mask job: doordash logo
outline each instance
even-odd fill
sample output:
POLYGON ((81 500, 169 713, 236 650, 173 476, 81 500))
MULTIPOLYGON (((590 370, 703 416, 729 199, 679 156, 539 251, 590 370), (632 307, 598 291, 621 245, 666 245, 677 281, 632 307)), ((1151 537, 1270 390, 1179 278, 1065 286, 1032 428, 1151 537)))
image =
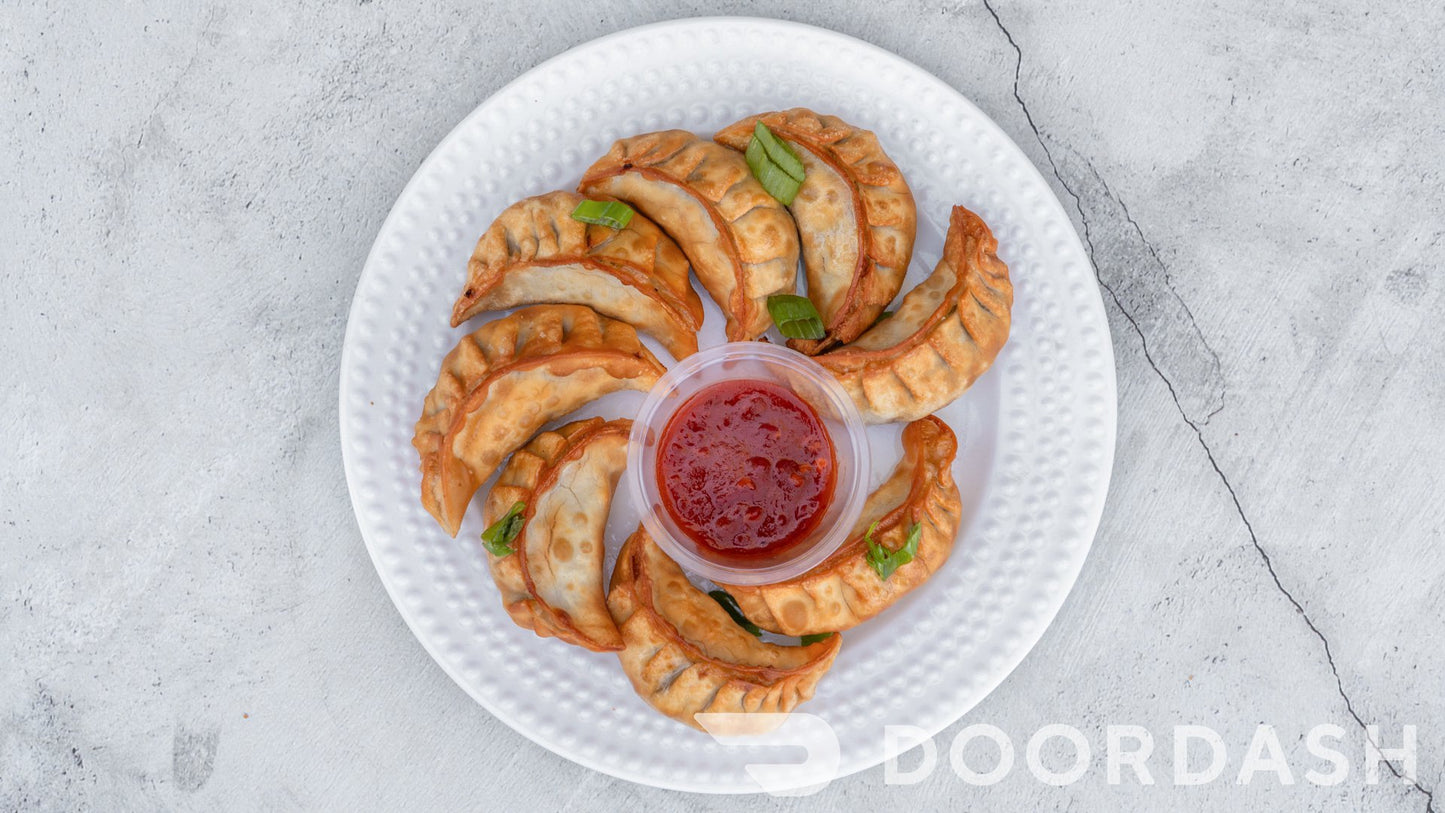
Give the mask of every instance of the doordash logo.
MULTIPOLYGON (((1150 730, 1138 725, 1107 725, 1102 760, 1097 760, 1090 742, 1078 728, 1060 723, 1042 726, 1027 741, 1024 758, 1028 773, 1037 781, 1052 786, 1071 785, 1102 765, 1108 785, 1164 783, 1157 771, 1175 786, 1203 785, 1226 779, 1242 786, 1267 776, 1287 787, 1301 780, 1320 786, 1337 786, 1349 778, 1352 768, 1344 727, 1333 724, 1314 725, 1304 737, 1311 760, 1305 765, 1291 765, 1274 726, 1261 723, 1245 747, 1236 771, 1226 774, 1231 754, 1223 736, 1205 725, 1175 725, 1171 731, 1172 757, 1155 758, 1156 738, 1150 730), (1043 754, 1048 748, 1059 758, 1047 765, 1043 754)), ((954 773, 968 785, 995 785, 1014 772, 1017 760, 1014 743, 1002 729, 988 724, 974 724, 960 730, 948 748, 947 759, 954 773), (968 758, 971 743, 986 742, 993 755, 968 758)), ((932 774, 939 760, 938 747, 925 731, 912 726, 887 726, 884 731, 885 783, 896 785, 916 784, 932 774), (902 755, 920 748, 920 759, 908 769, 900 765, 902 755)), ((1360 757, 1366 784, 1380 783, 1382 763, 1399 763, 1398 774, 1406 784, 1415 781, 1417 732, 1415 725, 1402 726, 1402 746, 1382 749, 1379 727, 1370 724, 1360 757)))
MULTIPOLYGON (((1164 738, 1139 725, 1107 725, 1101 743, 1093 743, 1077 727, 1054 723, 1040 728, 1025 741, 1022 771, 1044 785, 1068 786, 1101 769, 1108 784, 1196 786, 1222 781, 1243 785, 1265 780, 1287 786, 1303 782, 1321 786, 1339 786, 1360 770, 1365 784, 1379 784, 1384 770, 1408 784, 1417 781, 1417 730, 1415 725, 1402 725, 1398 747, 1385 747, 1379 726, 1367 725, 1363 744, 1352 743, 1346 728, 1335 724, 1317 724, 1303 737, 1308 756, 1291 763, 1274 726, 1260 723, 1247 742, 1235 743, 1235 751, 1217 731, 1203 724, 1175 725, 1164 738)), ((749 760, 758 755, 791 757, 785 761, 748 761, 743 768, 763 792, 779 796, 811 795, 837 777, 842 761, 839 740, 833 728, 821 717, 806 713, 774 714, 697 714, 698 723, 721 745, 749 749, 749 760)), ((972 724, 958 731, 944 752, 924 729, 906 725, 887 725, 882 733, 884 780, 887 785, 912 785, 929 778, 944 760, 959 779, 972 786, 995 785, 1021 769, 1014 741, 1004 730, 989 724, 972 724)))

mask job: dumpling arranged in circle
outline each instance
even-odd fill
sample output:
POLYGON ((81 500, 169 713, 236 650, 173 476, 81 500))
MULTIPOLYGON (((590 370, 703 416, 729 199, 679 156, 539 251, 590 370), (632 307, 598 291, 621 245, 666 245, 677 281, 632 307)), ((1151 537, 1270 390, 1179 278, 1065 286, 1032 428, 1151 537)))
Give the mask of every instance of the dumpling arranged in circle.
POLYGON ((951 403, 990 367, 1009 336, 1013 292, 1007 267, 997 256, 998 242, 982 219, 962 206, 953 207, 943 255, 930 276, 904 296, 896 312, 843 347, 815 358, 821 365, 831 371, 849 393, 867 423, 918 420, 951 403))
POLYGON ((613 573, 607 602, 625 645, 618 655, 623 668, 638 695, 663 714, 691 726, 701 728, 694 715, 706 712, 788 712, 812 697, 818 682, 831 666, 842 644, 839 634, 805 646, 782 646, 763 641, 741 628, 714 599, 691 584, 681 568, 662 551, 641 528, 623 546, 613 573))
POLYGON ((726 335, 729 342, 756 339, 772 325, 766 302, 770 295, 794 292, 796 285, 799 245, 796 227, 787 209, 764 190, 740 153, 686 131, 668 130, 621 139, 584 173, 579 189, 584 195, 609 197, 624 201, 662 227, 677 242, 687 256, 696 275, 727 318, 726 335))
POLYGON ((510 457, 484 503, 484 522, 488 527, 515 514, 521 527, 505 550, 488 552, 490 569, 509 616, 521 627, 595 651, 620 651, 623 642, 606 606, 604 585, 605 531, 616 485, 625 467, 631 420, 590 418, 540 434, 510 457))
POLYGON ((911 259, 917 224, 915 202, 900 170, 887 155, 872 132, 851 125, 834 116, 817 114, 805 107, 750 116, 716 133, 715 140, 741 152, 746 150, 760 121, 778 138, 793 146, 803 165, 806 176, 789 208, 797 224, 809 298, 820 314, 827 335, 818 340, 792 339, 788 345, 811 356, 853 340, 874 324, 899 291, 911 259))
POLYGON ((437 383, 425 398, 422 416, 416 423, 413 444, 420 456, 422 476, 422 503, 447 533, 455 537, 472 496, 511 453, 547 424, 606 394, 621 390, 647 391, 663 373, 665 369, 641 343, 630 325, 600 315, 588 307, 573 305, 537 305, 488 323, 462 339, 443 361, 437 383))
POLYGON ((703 323, 702 302, 690 284, 688 260, 676 244, 645 216, 633 215, 622 229, 575 220, 571 214, 586 199, 574 192, 556 191, 518 201, 503 211, 480 238, 469 262, 467 282, 453 309, 451 323, 455 328, 478 313, 540 303, 585 304, 607 317, 624 321, 656 339, 678 360, 697 351, 696 333, 703 323))
POLYGON ((870 619, 928 580, 949 559, 962 516, 961 496, 950 472, 958 446, 954 432, 941 420, 931 415, 907 425, 902 434, 903 456, 889 479, 870 495, 850 538, 824 562, 800 576, 773 584, 746 586, 725 585, 747 618, 762 628, 787 635, 812 635, 846 630, 870 619), (910 559, 885 573, 869 562, 870 540, 889 554, 911 545, 910 559))

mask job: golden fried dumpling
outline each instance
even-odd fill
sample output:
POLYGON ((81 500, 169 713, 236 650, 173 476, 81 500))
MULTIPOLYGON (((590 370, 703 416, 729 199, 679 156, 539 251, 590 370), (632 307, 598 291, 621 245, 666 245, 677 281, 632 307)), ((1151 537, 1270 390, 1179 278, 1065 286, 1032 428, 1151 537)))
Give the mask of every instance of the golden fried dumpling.
POLYGON ((633 327, 577 305, 537 305, 486 324, 461 340, 443 360, 437 383, 426 397, 422 415, 416 424, 413 442, 421 457, 422 503, 448 534, 455 536, 472 495, 491 475, 507 455, 527 441, 540 427, 606 394, 621 390, 648 390, 665 369, 640 342, 633 327))
POLYGON ((762 641, 739 627, 718 603, 690 583, 681 569, 640 529, 623 545, 612 578, 607 604, 622 634, 624 649, 618 654, 623 668, 637 693, 661 713, 694 727, 700 727, 693 715, 702 712, 788 712, 812 696, 819 679, 828 671, 842 643, 839 635, 805 646, 780 646, 762 641))
POLYGON ((809 296, 821 317, 827 334, 821 340, 789 340, 791 348, 812 355, 853 340, 870 327, 899 292, 911 258, 917 223, 915 203, 901 172, 883 150, 874 134, 829 115, 820 115, 803 107, 748 117, 716 133, 715 140, 741 152, 747 150, 757 121, 761 120, 775 135, 794 146, 805 168, 805 180, 789 209, 797 222, 809 296))
POLYGON ((682 130, 670 130, 621 139, 584 174, 578 190, 588 196, 606 196, 622 200, 661 226, 681 246, 699 280, 727 317, 726 336, 729 341, 748 341, 764 333, 772 322, 766 306, 767 296, 795 291, 799 245, 794 220, 783 205, 769 195, 752 174, 742 154, 682 130))
POLYGON ((702 302, 688 281, 689 263, 677 245, 647 218, 636 214, 622 230, 575 221, 570 214, 585 198, 573 192, 557 191, 521 200, 504 210, 481 237, 470 260, 466 285, 454 306, 451 324, 456 327, 478 313, 538 303, 586 304, 606 316, 624 321, 657 339, 678 360, 697 351, 696 333, 703 321, 702 302))
POLYGON ((807 635, 846 630, 879 613, 932 576, 950 556, 961 519, 961 498, 950 471, 958 446, 954 433, 938 418, 930 416, 906 425, 902 437, 904 456, 887 481, 868 497, 862 515, 848 541, 823 563, 800 576, 780 583, 754 586, 725 586, 748 618, 762 628, 787 635, 807 635), (867 562, 868 546, 865 535, 876 520, 871 539, 893 552, 903 547, 914 524, 921 526, 919 541, 912 561, 897 568, 886 580, 867 562))
POLYGON ((814 359, 831 371, 849 393, 867 423, 914 420, 933 413, 956 399, 990 366, 1008 338, 1013 292, 1006 265, 997 257, 997 241, 980 217, 961 206, 954 207, 942 257, 930 276, 905 295, 896 312, 844 347, 814 359))
POLYGON ((625 467, 631 421, 593 418, 570 423, 556 430, 542 433, 510 457, 484 503, 484 524, 489 527, 506 515, 517 502, 524 504, 522 529, 511 545, 513 552, 503 557, 488 553, 489 566, 509 616, 521 627, 595 651, 622 650, 622 639, 607 609, 604 588, 605 529, 616 484, 625 467))

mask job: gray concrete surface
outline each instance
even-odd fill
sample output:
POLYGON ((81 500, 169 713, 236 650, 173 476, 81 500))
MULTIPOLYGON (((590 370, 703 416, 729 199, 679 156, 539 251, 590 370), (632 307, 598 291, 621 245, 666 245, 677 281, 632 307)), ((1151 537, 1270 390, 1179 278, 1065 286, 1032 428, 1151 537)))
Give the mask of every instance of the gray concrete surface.
POLYGON ((1329 2, 1317 4, 965 3, 532 2, 200 3, 0 4, 0 450, 0 809, 676 809, 681 810, 1006 808, 1427 810, 1445 775, 1445 507, 1445 332, 1440 329, 1445 198, 1445 12, 1439 4, 1329 2), (538 749, 475 706, 426 656, 393 609, 364 554, 343 482, 336 427, 336 374, 347 305, 373 235, 410 174, 440 137, 479 102, 523 70, 582 41, 644 22, 708 13, 775 15, 837 29, 894 50, 947 80, 999 121, 1051 180, 1090 247, 1104 291, 1118 359, 1121 426, 1113 485, 1094 551, 1057 623, 1007 683, 938 740, 945 764, 916 786, 887 787, 881 768, 839 781, 809 800, 730 799, 672 794, 605 778, 538 749), (995 723, 1012 737, 1021 762, 998 786, 969 788, 945 766, 948 742, 970 722, 995 723), (1051 721, 1078 726, 1097 752, 1086 777, 1063 789, 1036 782, 1022 766, 1027 737, 1051 721), (1230 749, 1224 779, 1198 787, 1172 787, 1167 763, 1171 727, 1192 722, 1217 728, 1230 749), (1158 740, 1154 786, 1109 785, 1101 761, 1107 725, 1143 724, 1158 740), (1396 746, 1407 723, 1418 727, 1417 781, 1364 779, 1365 725, 1396 746), (1342 725, 1351 774, 1337 787, 1309 784, 1306 732, 1322 722, 1342 725), (1258 723, 1275 725, 1297 784, 1264 774, 1245 787, 1232 782, 1258 723))

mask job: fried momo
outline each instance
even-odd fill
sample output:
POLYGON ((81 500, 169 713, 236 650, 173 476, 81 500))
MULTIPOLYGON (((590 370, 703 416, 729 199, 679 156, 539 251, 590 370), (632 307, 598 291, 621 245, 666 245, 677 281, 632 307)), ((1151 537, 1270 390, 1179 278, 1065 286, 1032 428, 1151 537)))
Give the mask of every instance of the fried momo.
POLYGON ((850 344, 814 359, 831 371, 849 393, 867 423, 916 420, 934 412, 955 400, 990 366, 1008 338, 1013 291, 1007 266, 997 257, 997 240, 979 217, 962 206, 954 206, 942 258, 928 278, 904 296, 895 314, 874 326, 850 344))
POLYGON ((903 457, 887 481, 868 497, 861 517, 848 541, 821 564, 806 573, 785 582, 753 586, 725 586, 749 619, 764 629, 788 635, 807 635, 846 630, 876 615, 936 573, 950 555, 961 519, 961 498, 950 471, 958 446, 952 429, 933 415, 909 424, 903 431, 903 457), (899 567, 885 580, 868 564, 865 534, 876 520, 871 538, 891 551, 902 547, 914 523, 921 525, 920 542, 912 561, 899 567))
POLYGON ((621 230, 575 221, 570 214, 585 198, 572 192, 557 191, 519 201, 503 211, 479 240, 468 265, 468 279, 454 306, 450 324, 458 326, 478 313, 540 303, 586 304, 607 317, 624 321, 657 339, 678 360, 697 351, 696 333, 703 321, 702 303, 688 281, 689 263, 677 245, 646 217, 637 215, 621 230))
POLYGON ((842 643, 839 635, 805 646, 780 646, 762 641, 739 627, 718 603, 690 583, 680 568, 640 529, 623 545, 612 578, 607 604, 622 634, 624 649, 618 654, 623 668, 637 693, 658 711, 690 726, 700 727, 693 715, 702 712, 786 712, 812 697, 817 683, 830 667, 842 643))
POLYGON ((851 341, 870 327, 899 292, 912 255, 917 223, 915 202, 901 172, 883 150, 874 134, 838 119, 802 108, 747 117, 715 134, 715 140, 741 152, 747 150, 756 122, 761 121, 777 136, 793 146, 804 164, 805 180, 789 209, 797 224, 809 296, 821 317, 827 334, 821 340, 790 339, 788 345, 811 356, 851 341))
POLYGON ((584 195, 613 197, 627 203, 662 227, 681 246, 699 280, 725 314, 727 341, 750 341, 765 332, 772 322, 766 307, 767 296, 795 291, 799 248, 796 226, 786 208, 762 188, 740 153, 681 130, 670 130, 621 139, 585 173, 578 188, 584 195))
POLYGON ((515 503, 524 503, 522 530, 511 545, 514 553, 500 557, 488 552, 489 567, 509 616, 521 627, 595 651, 622 650, 622 639, 607 609, 603 574, 606 524, 617 482, 626 465, 630 420, 591 418, 540 434, 510 458, 486 498, 483 522, 488 526, 505 516, 515 503))
POLYGON ((522 445, 542 426, 606 394, 621 390, 648 390, 665 369, 640 342, 633 327, 577 305, 537 305, 486 324, 461 340, 443 361, 436 386, 426 396, 422 415, 416 424, 413 444, 421 457, 422 503, 449 535, 456 536, 470 498, 511 452, 522 445))

